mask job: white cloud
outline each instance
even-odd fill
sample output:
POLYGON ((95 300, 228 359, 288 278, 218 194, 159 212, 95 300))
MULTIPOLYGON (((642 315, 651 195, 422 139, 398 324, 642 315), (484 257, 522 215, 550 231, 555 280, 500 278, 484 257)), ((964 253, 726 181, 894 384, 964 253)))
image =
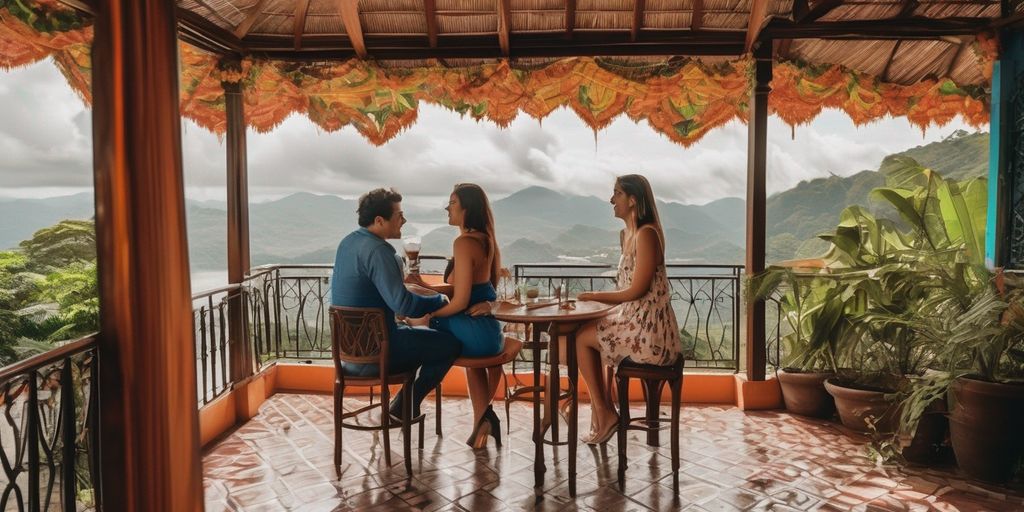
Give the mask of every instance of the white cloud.
MULTIPOLYGON (((608 128, 596 134, 568 109, 559 109, 541 123, 521 114, 506 130, 430 105, 421 105, 418 122, 383 146, 374 147, 351 128, 325 134, 303 116, 292 116, 270 134, 248 133, 249 194, 257 201, 301 190, 353 197, 376 186, 393 185, 418 204, 438 204, 456 182, 474 181, 498 197, 535 184, 579 194, 607 197, 616 175, 637 172, 648 175, 660 198, 690 203, 703 203, 727 196, 745 196, 747 126, 736 122, 714 130, 688 149, 653 131, 644 121, 638 124, 621 115, 608 128)), ((55 191, 88 189, 91 184, 91 115, 50 62, 0 74, 0 181, 0 195, 38 197, 55 191)), ((959 122, 923 133, 903 119, 886 119, 858 129, 842 112, 825 112, 811 124, 792 129, 774 117, 769 122, 768 193, 786 190, 803 180, 876 168, 885 155, 939 139, 964 125, 959 122)), ((200 199, 224 199, 225 145, 217 137, 186 120, 182 132, 187 195, 200 199)))

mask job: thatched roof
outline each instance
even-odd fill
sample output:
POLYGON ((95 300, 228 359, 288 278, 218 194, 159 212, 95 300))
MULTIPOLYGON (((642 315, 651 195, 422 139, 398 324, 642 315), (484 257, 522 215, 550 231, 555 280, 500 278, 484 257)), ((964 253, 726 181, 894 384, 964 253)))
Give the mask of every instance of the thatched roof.
MULTIPOLYGON (((988 86, 999 45, 992 29, 1020 22, 1024 16, 1002 11, 999 3, 986 0, 456 0, 179 0, 178 18, 181 40, 181 107, 183 115, 218 133, 226 129, 224 84, 237 84, 244 96, 245 122, 256 130, 268 131, 294 113, 302 113, 327 132, 351 125, 373 143, 382 144, 416 121, 419 102, 428 102, 503 126, 522 113, 540 119, 559 108, 569 107, 596 131, 623 114, 682 144, 693 144, 710 130, 734 119, 747 120, 753 58, 775 60, 768 109, 792 125, 808 122, 826 108, 841 108, 858 124, 890 116, 906 116, 914 125, 942 124, 958 116, 976 127, 988 122, 988 86)), ((0 68, 24 65, 50 55, 75 90, 88 102, 91 76, 90 49, 92 34, 89 0, 0 0, 0 68)))
POLYGON ((912 84, 926 78, 950 78, 960 85, 981 84, 987 81, 971 47, 977 34, 1001 17, 999 0, 342 0, 179 0, 185 39, 208 50, 248 54, 276 59, 327 60, 356 56, 381 62, 399 59, 412 66, 431 58, 518 58, 526 57, 674 55, 739 57, 757 43, 772 44, 775 56, 781 60, 798 60, 816 64, 836 64, 898 84, 912 84))

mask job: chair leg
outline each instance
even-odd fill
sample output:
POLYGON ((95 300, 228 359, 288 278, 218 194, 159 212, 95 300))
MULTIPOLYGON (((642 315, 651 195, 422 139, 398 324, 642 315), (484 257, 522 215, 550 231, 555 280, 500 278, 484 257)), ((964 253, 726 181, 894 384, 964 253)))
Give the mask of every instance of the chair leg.
POLYGON ((629 404, 628 399, 628 377, 617 376, 619 409, 619 422, 617 434, 618 454, 618 478, 620 491, 624 489, 624 482, 627 463, 627 429, 630 422, 629 404))
POLYGON ((658 420, 660 408, 660 399, 665 382, 664 380, 652 379, 644 379, 643 383, 646 406, 647 445, 656 447, 660 445, 659 432, 659 424, 658 420))
MULTIPOLYGON (((403 437, 403 453, 405 460, 405 468, 408 477, 412 478, 411 431, 411 427, 410 423, 413 419, 412 402, 412 388, 413 379, 409 378, 405 383, 403 387, 402 397, 403 421, 402 425, 403 437)), ((421 420, 420 425, 420 438, 422 443, 422 433, 423 423, 421 420)))
MULTIPOLYGON (((437 437, 442 437, 442 388, 440 383, 435 390, 435 432, 437 437)), ((422 440, 420 448, 422 448, 422 440)), ((421 430, 421 437, 422 435, 422 428, 421 430)))
POLYGON ((381 417, 382 433, 386 466, 390 468, 391 464, 390 435, 390 417, 388 408, 388 404, 390 400, 390 388, 386 385, 382 385, 381 392, 381 417))
MULTIPOLYGON (((502 376, 504 384, 504 401, 506 416, 507 437, 511 434, 510 414, 511 392, 508 383, 508 376, 503 367, 502 372, 502 376)), ((513 370, 515 363, 513 358, 513 370)))
POLYGON ((425 422, 425 418, 418 422, 418 449, 423 451, 424 447, 424 442, 425 422))
POLYGON ((681 384, 682 378, 679 377, 671 383, 672 393, 672 405, 670 434, 671 436, 671 454, 673 477, 673 491, 678 494, 679 487, 679 473, 680 463, 679 446, 680 442, 679 435, 679 422, 681 402, 681 384))
POLYGON ((342 441, 342 434, 343 428, 342 424, 343 406, 343 401, 344 385, 336 381, 334 389, 334 427, 335 431, 334 448, 334 463, 336 471, 336 476, 340 481, 341 475, 342 451, 343 446, 342 441))

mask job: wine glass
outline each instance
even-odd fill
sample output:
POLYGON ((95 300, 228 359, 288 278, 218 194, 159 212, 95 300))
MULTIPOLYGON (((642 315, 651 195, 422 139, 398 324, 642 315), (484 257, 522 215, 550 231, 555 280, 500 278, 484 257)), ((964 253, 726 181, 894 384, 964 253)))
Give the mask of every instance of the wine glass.
POLYGON ((403 240, 403 247, 409 266, 409 273, 412 275, 418 275, 420 270, 420 261, 419 257, 421 248, 421 239, 418 237, 411 237, 403 240))

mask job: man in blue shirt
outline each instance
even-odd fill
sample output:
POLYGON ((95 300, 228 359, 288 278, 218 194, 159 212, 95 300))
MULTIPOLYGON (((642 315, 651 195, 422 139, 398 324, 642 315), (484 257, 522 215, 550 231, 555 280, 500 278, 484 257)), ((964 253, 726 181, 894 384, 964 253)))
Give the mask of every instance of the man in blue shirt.
MULTIPOLYGON (((344 238, 338 246, 331 282, 332 305, 355 307, 374 307, 384 309, 390 344, 389 367, 391 372, 419 371, 413 387, 413 417, 420 415, 420 404, 424 397, 439 384, 459 355, 461 344, 456 338, 447 332, 396 325, 395 313, 412 318, 421 317, 442 307, 448 300, 444 295, 423 296, 412 293, 405 287, 399 261, 395 249, 385 240, 400 238, 402 225, 406 222, 401 207, 402 196, 393 189, 380 188, 360 196, 358 208, 358 222, 361 227, 344 238)), ((379 370, 376 364, 346 364, 345 369, 350 375, 375 376, 379 370)), ((400 417, 401 392, 391 402, 390 410, 393 417, 400 417)))

